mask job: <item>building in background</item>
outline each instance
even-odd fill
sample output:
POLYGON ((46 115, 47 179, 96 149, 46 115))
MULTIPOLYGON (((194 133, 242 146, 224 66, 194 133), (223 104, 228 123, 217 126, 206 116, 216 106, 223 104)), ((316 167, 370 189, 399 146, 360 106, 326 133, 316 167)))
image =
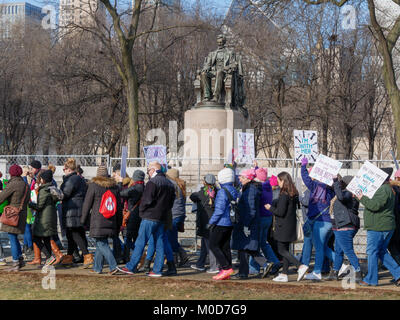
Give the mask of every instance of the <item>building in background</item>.
POLYGON ((20 2, 16 3, 6 3, 0 4, 0 39, 12 38, 12 30, 19 27, 25 30, 28 28, 32 28, 36 26, 40 26, 43 18, 46 16, 42 12, 42 8, 36 6, 26 2, 20 2))
POLYGON ((87 28, 94 27, 96 24, 95 19, 100 17, 101 19, 105 19, 105 9, 103 4, 98 0, 60 0, 59 11, 59 29, 61 37, 66 34, 78 29, 83 29, 79 27, 87 28))

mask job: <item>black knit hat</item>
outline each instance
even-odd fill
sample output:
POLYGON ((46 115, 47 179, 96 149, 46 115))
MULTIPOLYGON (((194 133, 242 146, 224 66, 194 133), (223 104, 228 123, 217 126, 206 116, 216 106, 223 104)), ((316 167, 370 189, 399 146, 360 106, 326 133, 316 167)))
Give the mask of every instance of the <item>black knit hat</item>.
POLYGON ((30 165, 32 167, 36 169, 41 169, 42 165, 40 161, 36 160, 33 160, 30 165))
POLYGON ((41 172, 40 178, 43 179, 45 183, 49 183, 52 182, 53 178, 53 172, 50 170, 45 170, 42 174, 41 172))
POLYGON ((388 178, 387 176, 386 181, 390 181, 388 180, 390 179, 393 172, 393 168, 391 167, 387 167, 385 168, 381 168, 381 170, 388 174, 388 178))

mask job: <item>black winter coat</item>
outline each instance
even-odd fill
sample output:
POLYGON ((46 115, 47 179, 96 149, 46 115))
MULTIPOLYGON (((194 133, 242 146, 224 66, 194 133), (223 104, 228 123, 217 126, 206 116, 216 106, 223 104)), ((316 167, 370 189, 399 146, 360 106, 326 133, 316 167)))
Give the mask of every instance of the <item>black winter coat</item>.
POLYGON ((144 184, 136 184, 128 188, 120 190, 120 195, 122 199, 128 201, 128 209, 131 213, 128 220, 127 225, 125 232, 126 237, 132 239, 136 239, 138 235, 139 227, 140 227, 141 219, 139 215, 139 205, 135 205, 141 200, 143 194, 144 188, 144 184))
POLYGON ((114 179, 103 177, 95 177, 89 183, 82 210, 81 224, 85 225, 90 215, 90 236, 94 238, 103 238, 112 237, 119 232, 122 221, 122 209, 121 200, 118 187, 114 179), (117 204, 117 211, 115 215, 107 219, 99 212, 103 194, 108 190, 110 190, 115 195, 117 204))
POLYGON ((273 238, 278 241, 283 242, 293 242, 297 240, 297 236, 296 229, 297 224, 296 211, 299 207, 299 200, 298 196, 291 197, 286 193, 281 193, 278 198, 276 202, 274 202, 275 205, 271 206, 270 211, 274 214, 273 233, 273 238))
POLYGON ((334 219, 332 219, 332 229, 345 228, 354 228, 359 229, 360 225, 358 217, 359 202, 349 191, 341 189, 341 182, 334 178, 333 188, 335 192, 337 198, 333 204, 333 211, 334 219))
MULTIPOLYGON (((210 197, 204 194, 204 187, 199 191, 191 194, 190 197, 191 201, 197 204, 196 221, 197 231, 196 229, 197 235, 209 239, 209 230, 207 229, 207 225, 210 219, 213 214, 215 207, 215 198, 210 202, 210 197)), ((214 190, 217 191, 217 189, 214 190)))
POLYGON ((63 177, 63 182, 60 188, 64 195, 62 202, 62 222, 65 227, 81 227, 82 225, 80 221, 81 219, 83 202, 86 194, 87 186, 84 180, 74 172, 68 175, 63 177))
POLYGON ((160 222, 167 223, 168 221, 168 215, 173 206, 175 198, 175 190, 174 186, 170 180, 166 178, 165 174, 160 171, 158 171, 157 175, 149 180, 145 186, 140 206, 139 205, 140 217, 143 219, 160 222))

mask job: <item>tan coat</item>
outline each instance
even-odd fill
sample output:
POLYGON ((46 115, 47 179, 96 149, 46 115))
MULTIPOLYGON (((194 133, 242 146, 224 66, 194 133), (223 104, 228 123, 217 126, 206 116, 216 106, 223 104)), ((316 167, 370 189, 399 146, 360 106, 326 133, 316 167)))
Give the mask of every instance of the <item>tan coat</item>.
POLYGON ((9 181, 4 191, 0 192, 0 203, 1 203, 8 199, 9 205, 14 207, 19 208, 23 199, 26 189, 28 189, 22 209, 20 212, 18 226, 14 227, 1 224, 0 231, 16 234, 22 234, 25 232, 25 228, 27 216, 27 203, 29 202, 30 196, 29 187, 24 181, 21 177, 12 177, 9 181))

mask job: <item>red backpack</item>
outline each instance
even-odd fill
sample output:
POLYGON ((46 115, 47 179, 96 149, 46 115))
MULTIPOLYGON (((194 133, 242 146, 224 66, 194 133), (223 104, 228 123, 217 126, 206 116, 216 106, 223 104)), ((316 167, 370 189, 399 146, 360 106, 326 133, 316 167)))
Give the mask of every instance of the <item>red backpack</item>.
POLYGON ((107 190, 103 195, 101 201, 99 212, 107 219, 108 219, 114 216, 117 210, 117 201, 115 195, 109 190, 107 190))

